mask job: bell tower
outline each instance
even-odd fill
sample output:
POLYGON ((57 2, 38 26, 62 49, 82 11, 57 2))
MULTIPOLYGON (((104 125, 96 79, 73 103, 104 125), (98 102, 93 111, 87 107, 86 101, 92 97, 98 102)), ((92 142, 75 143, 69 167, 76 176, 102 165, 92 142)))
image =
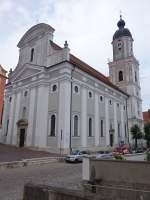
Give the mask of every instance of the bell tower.
MULTIPOLYGON (((118 28, 118 30, 114 33, 113 38, 112 44, 113 50, 113 61, 108 63, 109 67, 109 73, 110 79, 114 85, 116 85, 121 89, 128 94, 129 94, 129 97, 127 103, 128 125, 128 129, 130 134, 130 129, 134 124, 138 124, 142 129, 143 125, 142 107, 141 92, 139 76, 139 64, 134 55, 133 48, 133 38, 131 33, 129 29, 125 28, 125 22, 120 15, 120 19, 117 24, 118 28)), ((129 134, 130 142, 131 140, 131 135, 129 134)))

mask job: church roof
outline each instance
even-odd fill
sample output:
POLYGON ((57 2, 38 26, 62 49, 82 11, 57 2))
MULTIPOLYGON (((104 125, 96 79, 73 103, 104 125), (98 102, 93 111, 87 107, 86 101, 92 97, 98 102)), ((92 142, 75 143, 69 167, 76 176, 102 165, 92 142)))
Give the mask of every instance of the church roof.
MULTIPOLYGON (((123 91, 119 88, 110 82, 109 78, 104 75, 97 70, 92 67, 86 63, 75 56, 71 54, 70 53, 70 58, 69 62, 75 65, 81 70, 89 74, 97 79, 101 81, 107 85, 108 85, 113 88, 124 94, 128 96, 128 94, 123 91)), ((62 48, 52 41, 51 42, 52 47, 56 50, 61 50, 62 48)))
POLYGON ((130 31, 128 30, 130 29, 124 28, 125 24, 125 22, 122 18, 122 16, 120 16, 120 20, 118 21, 117 25, 119 29, 115 32, 113 36, 113 40, 117 39, 124 36, 127 36, 132 38, 132 35, 130 31))

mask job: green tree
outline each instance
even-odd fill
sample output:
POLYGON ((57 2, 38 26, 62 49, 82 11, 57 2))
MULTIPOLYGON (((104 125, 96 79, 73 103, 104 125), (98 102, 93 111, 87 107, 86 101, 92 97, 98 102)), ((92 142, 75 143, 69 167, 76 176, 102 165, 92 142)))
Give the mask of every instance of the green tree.
POLYGON ((145 139, 147 143, 147 147, 150 147, 150 123, 144 125, 144 130, 145 134, 144 139, 145 139))
POLYGON ((138 125, 136 124, 132 126, 130 130, 132 135, 132 137, 135 141, 135 150, 137 147, 137 143, 138 139, 142 139, 143 136, 141 131, 138 125))

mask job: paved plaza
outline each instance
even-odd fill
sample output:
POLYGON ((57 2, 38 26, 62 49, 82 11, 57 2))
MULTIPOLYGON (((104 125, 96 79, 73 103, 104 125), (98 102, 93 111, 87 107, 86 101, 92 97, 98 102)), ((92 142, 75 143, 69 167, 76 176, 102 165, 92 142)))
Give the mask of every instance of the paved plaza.
POLYGON ((24 184, 27 183, 35 183, 44 184, 61 187, 65 187, 69 188, 76 189, 80 186, 81 178, 81 171, 82 167, 81 164, 70 164, 62 162, 53 162, 53 163, 42 165, 29 166, 20 168, 6 169, 0 170, 0 200, 22 200, 24 184))
POLYGON ((0 162, 4 162, 19 161, 23 159, 37 158, 44 157, 58 156, 58 154, 54 154, 42 151, 37 151, 25 148, 21 148, 9 145, 0 144, 0 162))

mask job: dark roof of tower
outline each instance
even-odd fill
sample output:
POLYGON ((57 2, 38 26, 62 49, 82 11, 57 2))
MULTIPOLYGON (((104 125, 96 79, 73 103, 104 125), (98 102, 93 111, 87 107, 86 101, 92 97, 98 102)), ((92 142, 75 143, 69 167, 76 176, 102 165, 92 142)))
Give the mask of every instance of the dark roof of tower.
POLYGON ((124 36, 127 36, 132 38, 132 35, 130 31, 128 30, 130 29, 124 28, 125 24, 125 22, 122 18, 122 16, 120 16, 120 20, 118 21, 117 25, 119 29, 115 32, 113 36, 113 40, 117 39, 124 36))

